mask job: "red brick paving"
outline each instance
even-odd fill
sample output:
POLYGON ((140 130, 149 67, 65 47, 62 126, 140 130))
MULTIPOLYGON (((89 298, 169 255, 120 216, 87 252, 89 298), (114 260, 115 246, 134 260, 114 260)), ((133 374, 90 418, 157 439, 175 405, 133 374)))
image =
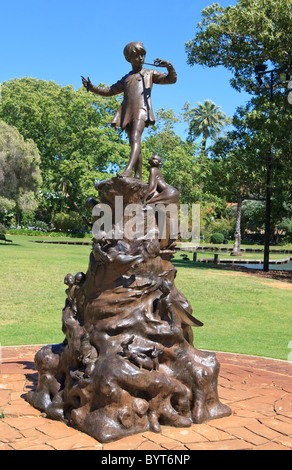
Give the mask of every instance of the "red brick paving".
POLYGON ((0 450, 147 450, 166 451, 185 450, 292 450, 292 362, 226 353, 216 353, 221 366, 218 391, 221 401, 229 405, 233 412, 232 416, 185 428, 174 428, 162 425, 162 433, 146 432, 125 438, 109 444, 102 444, 86 434, 67 426, 63 423, 46 418, 24 400, 26 392, 35 386, 37 375, 34 368, 34 354, 41 346, 27 346, 23 347, 2 347, 2 361, 0 368, 0 450))

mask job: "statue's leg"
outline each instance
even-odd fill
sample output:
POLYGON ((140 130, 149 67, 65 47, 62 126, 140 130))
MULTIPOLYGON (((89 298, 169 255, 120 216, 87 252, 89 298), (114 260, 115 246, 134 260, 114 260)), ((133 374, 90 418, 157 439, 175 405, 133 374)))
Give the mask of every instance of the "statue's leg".
POLYGON ((139 120, 126 127, 126 132, 127 132, 131 148, 131 152, 129 162, 125 170, 121 175, 128 177, 132 177, 134 168, 135 170, 135 175, 138 179, 142 177, 142 165, 141 142, 142 134, 145 127, 145 121, 141 120, 139 120))
POLYGON ((140 151, 137 162, 134 169, 135 173, 135 178, 140 179, 142 179, 142 154, 141 149, 140 151))

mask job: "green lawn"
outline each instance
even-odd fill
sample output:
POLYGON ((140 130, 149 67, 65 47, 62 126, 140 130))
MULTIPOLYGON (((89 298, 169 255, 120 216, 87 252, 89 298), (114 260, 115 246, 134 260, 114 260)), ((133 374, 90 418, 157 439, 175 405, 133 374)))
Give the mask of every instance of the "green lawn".
POLYGON ((13 240, 13 244, 0 244, 0 264, 1 268, 0 277, 1 281, 0 296, 0 344, 5 345, 30 344, 40 344, 63 341, 64 336, 61 330, 61 317, 66 297, 65 292, 66 287, 63 281, 66 274, 70 272, 74 274, 79 271, 86 271, 90 246, 41 244, 31 242, 31 237, 10 235, 6 237, 13 240))
MULTIPOLYGON (((242 273, 214 269, 206 265, 184 261, 178 252, 172 262, 178 270, 176 285, 184 293, 191 303, 196 317, 204 323, 203 327, 194 329, 195 337, 194 346, 200 349, 234 352, 278 358, 286 360, 289 352, 288 344, 292 339, 292 285, 269 279, 259 278, 242 273)), ((12 245, 0 244, 0 345, 39 344, 57 343, 65 339, 61 330, 61 315, 65 300, 65 286, 63 282, 65 275, 69 272, 87 271, 90 246, 41 244, 32 243, 30 237, 11 235, 7 238, 14 240, 12 245)))

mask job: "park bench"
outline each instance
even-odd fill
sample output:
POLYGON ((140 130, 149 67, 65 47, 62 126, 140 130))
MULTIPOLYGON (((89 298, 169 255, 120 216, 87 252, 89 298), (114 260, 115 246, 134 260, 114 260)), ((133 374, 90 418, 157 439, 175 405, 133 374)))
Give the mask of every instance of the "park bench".
MULTIPOLYGON (((218 257, 220 253, 214 253, 214 258, 213 260, 214 264, 219 264, 219 259, 218 257)), ((197 252, 193 252, 193 261, 196 262, 197 260, 197 252)))
POLYGON ((12 243, 12 240, 6 239, 6 236, 4 234, 0 234, 0 241, 4 241, 7 242, 12 243))

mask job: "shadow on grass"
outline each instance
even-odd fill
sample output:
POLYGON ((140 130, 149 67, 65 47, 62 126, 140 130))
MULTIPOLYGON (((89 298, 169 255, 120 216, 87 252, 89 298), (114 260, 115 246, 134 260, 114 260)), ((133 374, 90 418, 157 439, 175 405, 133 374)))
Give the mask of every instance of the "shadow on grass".
POLYGON ((267 272, 264 272, 263 269, 252 269, 248 267, 244 266, 236 265, 231 266, 222 264, 218 265, 211 263, 194 262, 191 260, 184 260, 172 259, 171 261, 175 268, 184 268, 206 270, 210 269, 214 270, 241 272, 252 276, 268 278, 292 283, 292 271, 288 270, 275 270, 271 269, 267 272))

